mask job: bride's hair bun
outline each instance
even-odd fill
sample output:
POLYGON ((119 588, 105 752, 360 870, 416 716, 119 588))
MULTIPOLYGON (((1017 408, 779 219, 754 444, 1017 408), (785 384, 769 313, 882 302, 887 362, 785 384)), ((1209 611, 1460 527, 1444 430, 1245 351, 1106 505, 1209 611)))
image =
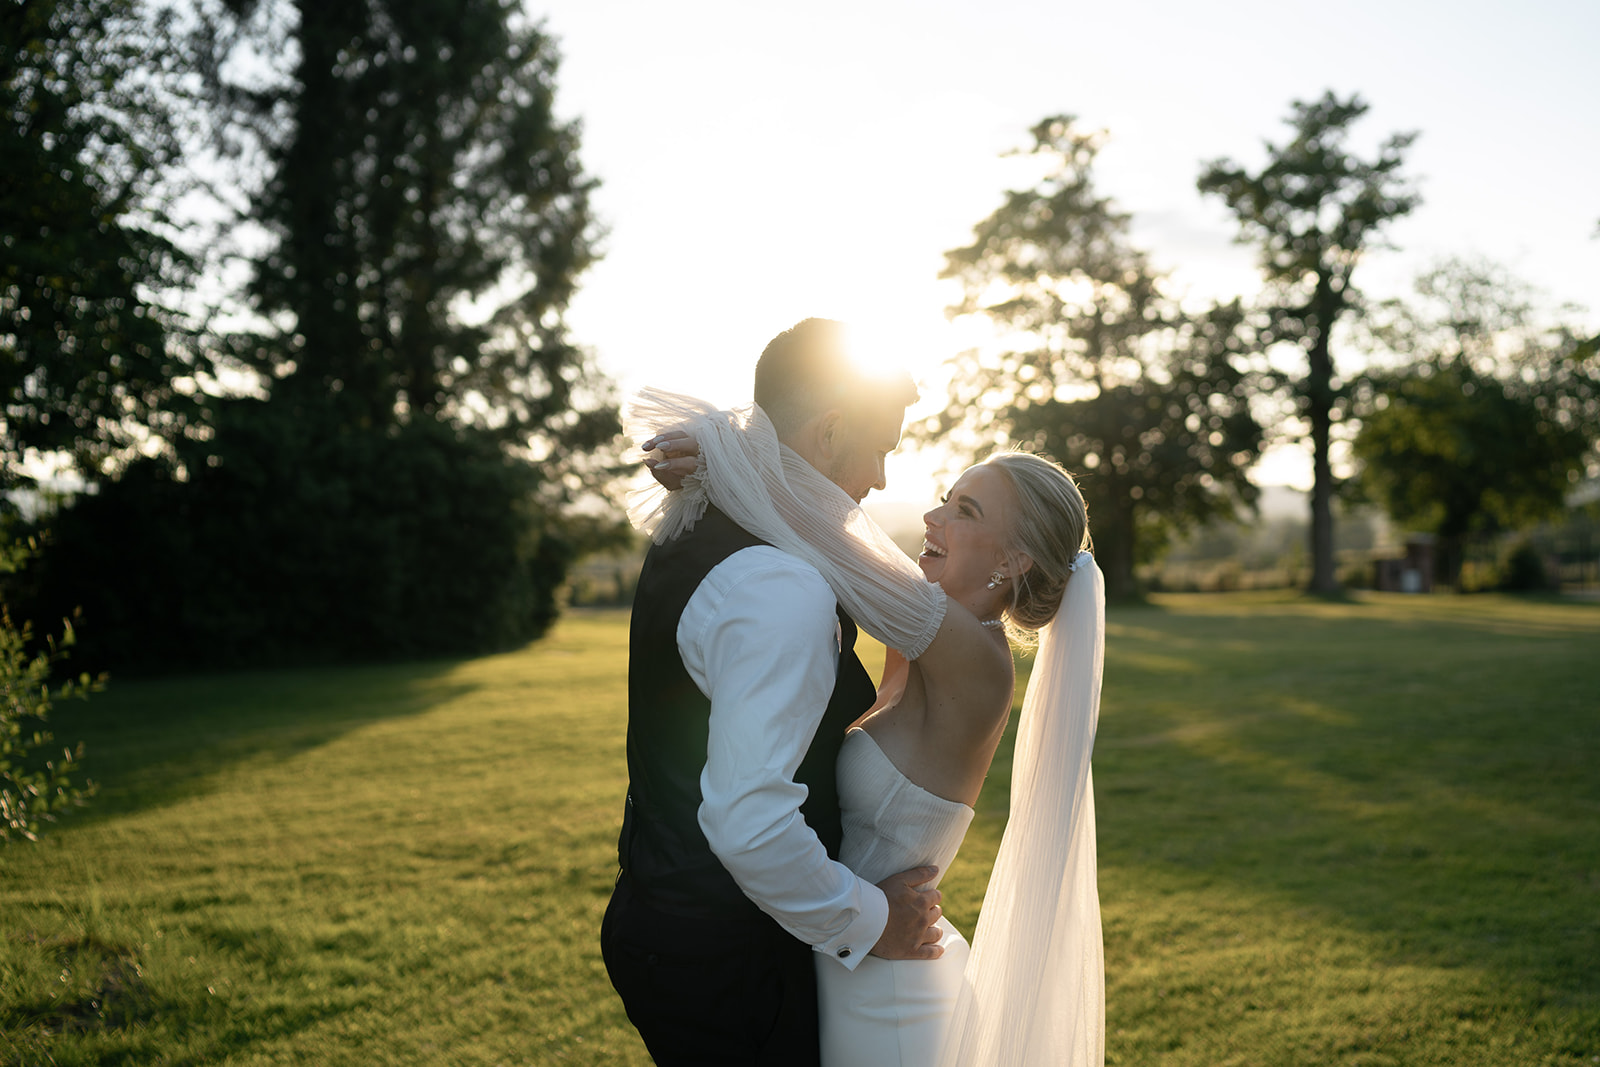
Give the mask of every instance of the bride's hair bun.
POLYGON ((1055 616, 1079 552, 1090 547, 1086 504, 1071 474, 1058 464, 1038 454, 1020 451, 995 452, 981 462, 996 469, 1012 491, 1015 505, 1007 549, 1010 553, 1027 555, 1033 565, 1018 575, 1007 615, 1017 629, 1036 632, 1055 616))

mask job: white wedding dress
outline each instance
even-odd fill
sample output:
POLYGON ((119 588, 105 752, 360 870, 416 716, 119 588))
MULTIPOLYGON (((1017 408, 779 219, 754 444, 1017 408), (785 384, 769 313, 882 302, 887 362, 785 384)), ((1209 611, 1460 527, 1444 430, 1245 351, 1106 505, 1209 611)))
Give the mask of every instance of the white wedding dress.
MULTIPOLYGON (((970 946, 960 933, 942 917, 939 922, 943 955, 936 960, 889 960, 871 955, 851 971, 826 956, 816 959, 823 1067, 930 1067, 938 1062, 940 1047, 961 989, 970 946)), ((904 777, 864 729, 849 730, 839 753, 837 785, 844 831, 840 860, 864 880, 875 883, 895 873, 926 865, 937 865, 942 875, 954 858, 974 814, 969 806, 928 792, 904 777)))

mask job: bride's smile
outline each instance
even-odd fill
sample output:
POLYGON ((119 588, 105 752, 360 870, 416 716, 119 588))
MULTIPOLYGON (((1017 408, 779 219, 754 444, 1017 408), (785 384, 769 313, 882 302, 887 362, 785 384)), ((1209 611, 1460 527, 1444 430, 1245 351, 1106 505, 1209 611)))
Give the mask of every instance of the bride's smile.
POLYGON ((1013 568, 1008 566, 1007 537, 1010 527, 1009 488, 995 469, 980 465, 965 471, 940 505, 924 514, 925 536, 918 563, 927 580, 940 584, 949 595, 982 619, 995 616, 1008 595, 1002 583, 990 584, 996 572, 1010 577, 1013 568))

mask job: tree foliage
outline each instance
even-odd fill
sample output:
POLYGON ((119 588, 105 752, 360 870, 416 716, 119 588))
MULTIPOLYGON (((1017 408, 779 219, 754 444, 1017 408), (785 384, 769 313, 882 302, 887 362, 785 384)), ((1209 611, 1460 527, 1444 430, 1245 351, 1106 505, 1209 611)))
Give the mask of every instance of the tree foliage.
POLYGON ((200 419, 194 381, 206 364, 161 296, 188 278, 188 262, 171 240, 164 213, 163 181, 177 153, 177 140, 164 89, 173 71, 167 20, 141 13, 130 0, 31 0, 0 5, 0 261, 0 389, 6 397, 0 440, 0 478, 8 489, 27 482, 20 466, 29 453, 65 455, 92 478, 109 459, 130 454, 153 438, 182 436, 200 419))
POLYGON ((253 101, 246 118, 263 139, 271 171, 251 210, 273 241, 255 261, 250 291, 257 310, 276 326, 243 355, 272 382, 273 395, 335 397, 330 413, 351 425, 384 426, 423 416, 483 427, 520 448, 534 439, 541 457, 574 458, 610 439, 618 429, 606 383, 585 352, 568 338, 563 316, 579 275, 592 261, 596 230, 588 203, 594 185, 578 161, 579 126, 556 120, 552 108, 558 58, 553 41, 506 0, 381 0, 358 4, 296 3, 298 59, 288 84, 268 92, 221 94, 230 105, 253 101))
POLYGON ((1160 278, 1128 237, 1128 218, 1093 185, 1092 165, 1103 138, 1078 127, 1071 116, 1054 116, 1033 127, 1030 152, 1046 169, 1036 186, 1007 193, 1001 207, 975 227, 972 244, 949 252, 944 276, 960 281, 964 295, 951 314, 984 316, 995 326, 997 345, 960 355, 946 410, 916 431, 925 438, 955 433, 978 453, 1007 442, 1052 455, 1080 476, 1099 557, 1112 597, 1132 594, 1134 561, 1166 541, 1166 534, 1252 504, 1257 492, 1244 473, 1258 454, 1262 432, 1250 411, 1244 356, 1252 341, 1243 311, 1236 303, 1189 316, 1164 292, 1160 278))
POLYGON ((553 43, 508 0, 381 0, 333 4, 294 0, 222 0, 198 4, 190 43, 220 137, 246 146, 241 160, 262 160, 266 174, 249 189, 247 219, 259 237, 245 300, 257 318, 250 330, 213 338, 236 369, 256 371, 257 396, 207 397, 203 432, 174 443, 177 465, 132 461, 50 520, 54 541, 36 582, 35 616, 82 604, 92 625, 79 652, 92 662, 131 670, 472 653, 527 641, 548 627, 574 547, 561 512, 618 429, 609 383, 568 335, 563 315, 596 240, 576 123, 557 121, 552 110, 557 60, 553 43))
MULTIPOLYGON (((0 605, 0 844, 20 839, 36 841, 45 824, 56 820, 63 811, 83 805, 96 789, 93 783, 75 781, 83 754, 83 745, 52 750, 55 739, 47 724, 55 701, 84 697, 104 686, 104 677, 94 678, 83 672, 77 679, 56 683, 52 677, 75 640, 75 629, 66 621, 60 641, 48 637, 42 649, 35 649, 31 625, 14 623, 8 605, 0 605)), ((0 573, 14 575, 34 554, 34 545, 13 541, 0 545, 0 573)))
POLYGON ((85 663, 126 673, 228 666, 470 654, 512 647, 540 635, 554 618, 556 591, 576 550, 560 523, 539 502, 541 469, 508 456, 493 435, 424 418, 386 429, 334 429, 324 416, 278 401, 239 399, 222 406, 216 435, 183 482, 160 464, 141 461, 52 520, 53 547, 41 566, 31 613, 37 618, 82 603, 87 625, 78 653, 85 663))
POLYGON ((1313 464, 1310 535, 1313 591, 1327 593, 1336 589, 1332 542, 1332 500, 1334 489, 1330 452, 1334 423, 1347 411, 1345 388, 1335 369, 1332 347, 1333 331, 1341 319, 1361 306, 1352 276, 1364 252, 1375 245, 1386 225, 1410 213, 1421 201, 1400 172, 1414 132, 1389 136, 1372 159, 1359 158, 1347 146, 1350 128, 1369 108, 1357 95, 1341 101, 1331 91, 1315 102, 1293 102, 1289 122, 1293 136, 1283 144, 1267 144, 1267 164, 1254 174, 1227 158, 1208 163, 1197 182, 1201 192, 1220 196, 1240 222, 1239 241, 1259 246, 1259 265, 1269 287, 1266 309, 1271 325, 1259 338, 1263 346, 1289 342, 1304 351, 1307 370, 1290 385, 1300 413, 1309 425, 1313 464))
POLYGON ((1452 261, 1419 277, 1413 302, 1391 307, 1392 319, 1379 334, 1392 350, 1406 354, 1399 367, 1371 374, 1363 385, 1365 409, 1353 450, 1361 466, 1358 485, 1400 524, 1437 535, 1439 576, 1447 584, 1457 584, 1468 538, 1528 527, 1559 512, 1578 479, 1595 470, 1595 443, 1600 434, 1600 363, 1591 344, 1566 327, 1541 328, 1524 287, 1493 267, 1452 261))

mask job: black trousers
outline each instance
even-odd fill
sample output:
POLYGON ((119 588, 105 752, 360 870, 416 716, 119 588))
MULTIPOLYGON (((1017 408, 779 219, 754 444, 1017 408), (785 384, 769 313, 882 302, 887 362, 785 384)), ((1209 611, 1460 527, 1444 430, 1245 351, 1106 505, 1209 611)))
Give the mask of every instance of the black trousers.
POLYGON ((612 982, 655 1063, 661 1067, 731 1065, 815 1067, 819 1062, 817 998, 811 948, 769 921, 759 924, 686 917, 652 909, 633 892, 625 875, 618 880, 601 927, 602 954, 612 982))

